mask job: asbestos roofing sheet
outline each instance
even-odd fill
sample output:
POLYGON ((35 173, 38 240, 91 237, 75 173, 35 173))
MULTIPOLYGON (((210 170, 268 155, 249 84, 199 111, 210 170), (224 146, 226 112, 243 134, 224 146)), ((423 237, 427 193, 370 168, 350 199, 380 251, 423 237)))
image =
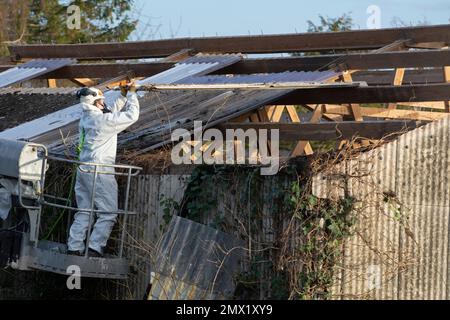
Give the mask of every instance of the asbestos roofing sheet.
MULTIPOLYGON (((237 55, 200 55, 189 58, 185 61, 180 62, 170 69, 148 78, 138 81, 139 85, 148 84, 170 84, 189 76, 208 73, 230 65, 241 60, 241 56, 237 55)), ((80 119, 81 113, 81 106, 77 104, 55 112, 34 120, 22 124, 16 127, 0 132, 0 137, 10 139, 30 139, 58 129, 68 125, 80 119)), ((117 92, 109 91, 105 93, 105 100, 113 99, 117 92)))
POLYGON ((166 84, 177 83, 184 80, 186 78, 193 76, 203 75, 223 68, 240 61, 242 57, 238 55, 209 55, 199 54, 199 55, 189 58, 178 63, 172 68, 138 82, 139 85, 158 84, 166 84))
POLYGON ((22 65, 17 66, 0 73, 0 87, 5 87, 31 79, 41 75, 71 64, 76 61, 72 59, 41 59, 30 61, 22 65))
MULTIPOLYGON (((237 117, 268 104, 292 91, 291 89, 255 90, 228 89, 216 90, 158 90, 149 92, 140 98, 141 109, 139 121, 119 136, 118 145, 119 150, 137 150, 141 153, 171 143, 171 133, 176 129, 180 128, 192 131, 194 127, 194 121, 202 121, 203 127, 208 128, 237 117)), ((62 154, 67 147, 62 143, 60 129, 50 131, 36 137, 34 141, 47 144, 54 153, 62 154)), ((77 130, 76 124, 62 128, 63 136, 72 138, 75 146, 77 130)), ((316 74, 316 79, 330 79, 335 76, 335 73, 316 74)), ((318 82, 317 86, 322 85, 318 82)))
MULTIPOLYGON (((119 150, 138 149, 142 152, 160 147, 171 142, 171 133, 178 128, 193 130, 194 121, 202 121, 204 129, 236 117, 265 105, 292 91, 275 89, 273 90, 185 90, 155 91, 150 92, 140 99, 141 110, 139 120, 119 136, 118 145, 119 150)), ((38 137, 32 141, 43 143, 49 146, 51 151, 62 154, 67 148, 62 142, 59 128, 38 137)), ((62 128, 62 135, 76 140, 77 129, 76 122, 70 126, 62 128)))
POLYGON ((320 71, 306 72, 300 71, 302 72, 289 72, 275 73, 261 74, 239 75, 212 75, 188 77, 178 82, 178 83, 189 84, 243 84, 259 83, 304 82, 316 82, 327 81, 336 77, 340 74, 333 71, 320 71))

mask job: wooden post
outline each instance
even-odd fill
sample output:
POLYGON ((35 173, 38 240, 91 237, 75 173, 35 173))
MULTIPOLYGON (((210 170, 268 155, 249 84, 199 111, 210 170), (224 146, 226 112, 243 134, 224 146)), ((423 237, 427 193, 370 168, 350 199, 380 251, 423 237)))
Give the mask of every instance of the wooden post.
POLYGON ((57 86, 56 79, 47 79, 49 89, 50 88, 56 88, 57 86))
MULTIPOLYGON (((360 106, 357 104, 349 104, 350 108, 351 108, 353 117, 355 121, 363 121, 363 118, 361 113, 360 106)), ((350 73, 348 72, 344 72, 342 76, 345 83, 346 82, 352 82, 352 77, 350 73)))
MULTIPOLYGON (((448 83, 450 83, 450 66, 446 66, 443 68, 444 76, 444 81, 448 83)), ((444 102, 445 104, 445 112, 450 112, 450 100, 449 102, 448 100, 444 102)))
MULTIPOLYGON (((296 156, 304 154, 309 155, 313 153, 313 151, 309 141, 299 141, 291 154, 291 156, 296 156)), ((288 105, 287 104, 286 109, 292 122, 296 123, 300 123, 301 122, 299 117, 297 111, 293 105, 288 105)))
MULTIPOLYGON (((404 68, 396 68, 395 71, 393 82, 392 84, 396 86, 400 86, 402 84, 404 76, 405 70, 404 68)), ((388 109, 396 109, 397 104, 395 103, 389 103, 388 105, 388 109)))

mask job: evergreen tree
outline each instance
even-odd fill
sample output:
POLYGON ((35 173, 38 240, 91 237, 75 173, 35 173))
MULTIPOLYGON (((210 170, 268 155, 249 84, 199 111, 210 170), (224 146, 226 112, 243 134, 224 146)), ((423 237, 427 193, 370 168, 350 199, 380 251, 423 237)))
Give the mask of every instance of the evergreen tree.
POLYGON ((319 14, 320 23, 316 24, 310 20, 307 21, 308 25, 307 32, 330 32, 343 31, 347 31, 352 29, 353 23, 352 17, 348 14, 344 14, 336 18, 325 17, 319 14))
POLYGON ((125 41, 131 33, 135 30, 137 22, 131 19, 130 15, 134 0, 81 0, 69 1, 47 0, 0 0, 1 9, 0 16, 0 55, 8 55, 7 46, 14 43, 75 43, 117 41, 125 41), (67 8, 74 5, 78 6, 80 15, 80 28, 69 28, 67 22, 75 13, 67 8))

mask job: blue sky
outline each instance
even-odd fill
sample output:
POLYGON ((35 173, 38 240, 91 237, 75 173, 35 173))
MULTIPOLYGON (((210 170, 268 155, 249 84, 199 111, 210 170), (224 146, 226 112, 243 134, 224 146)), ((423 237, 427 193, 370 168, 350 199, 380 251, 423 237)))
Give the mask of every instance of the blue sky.
POLYGON ((333 17, 350 12, 355 24, 354 29, 365 29, 367 20, 369 16, 366 12, 369 5, 377 5, 380 9, 381 27, 392 27, 394 19, 398 18, 407 24, 416 24, 425 21, 429 24, 439 24, 450 23, 450 0, 338 0, 334 1, 312 0, 307 1, 283 0, 225 0, 220 1, 212 0, 135 0, 134 17, 140 17, 139 32, 133 35, 134 40, 144 40, 148 38, 158 39, 162 38, 237 35, 248 35, 305 32, 307 28, 307 20, 318 21, 318 14, 333 17))

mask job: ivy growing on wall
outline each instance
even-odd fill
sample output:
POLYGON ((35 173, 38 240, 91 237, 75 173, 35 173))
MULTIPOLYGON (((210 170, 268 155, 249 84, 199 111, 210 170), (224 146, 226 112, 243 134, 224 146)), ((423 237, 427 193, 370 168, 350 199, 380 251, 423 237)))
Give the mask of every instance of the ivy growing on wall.
POLYGON ((301 162, 287 167, 275 176, 261 176, 258 168, 230 166, 200 166, 195 169, 190 177, 182 204, 175 204, 166 198, 162 201, 167 204, 168 212, 177 211, 180 215, 239 237, 247 242, 245 268, 236 276, 237 286, 235 298, 258 299, 325 299, 330 298, 330 288, 333 283, 334 266, 339 262, 343 242, 350 234, 355 221, 352 211, 354 200, 348 196, 336 201, 320 199, 312 195, 310 180, 311 172, 307 163, 301 162))

